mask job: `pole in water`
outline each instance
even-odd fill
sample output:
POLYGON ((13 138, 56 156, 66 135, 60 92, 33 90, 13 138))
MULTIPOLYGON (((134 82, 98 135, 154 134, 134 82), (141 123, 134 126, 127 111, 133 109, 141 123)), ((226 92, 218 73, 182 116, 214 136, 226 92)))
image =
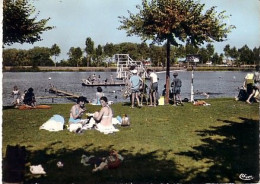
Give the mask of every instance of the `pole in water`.
POLYGON ((193 104, 194 100, 194 94, 193 85, 194 71, 193 65, 192 64, 192 68, 191 79, 191 101, 193 104))

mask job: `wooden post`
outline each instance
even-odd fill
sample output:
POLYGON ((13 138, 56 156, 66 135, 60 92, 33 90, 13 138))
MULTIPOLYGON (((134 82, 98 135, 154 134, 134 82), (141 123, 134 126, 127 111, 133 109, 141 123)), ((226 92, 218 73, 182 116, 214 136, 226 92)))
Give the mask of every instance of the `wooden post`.
POLYGON ((191 80, 191 101, 193 104, 194 100, 194 95, 193 84, 194 72, 194 68, 192 64, 191 68, 192 66, 191 80))
POLYGON ((168 38, 167 41, 167 56, 166 71, 166 89, 165 100, 165 104, 169 104, 169 98, 170 82, 170 42, 168 38))

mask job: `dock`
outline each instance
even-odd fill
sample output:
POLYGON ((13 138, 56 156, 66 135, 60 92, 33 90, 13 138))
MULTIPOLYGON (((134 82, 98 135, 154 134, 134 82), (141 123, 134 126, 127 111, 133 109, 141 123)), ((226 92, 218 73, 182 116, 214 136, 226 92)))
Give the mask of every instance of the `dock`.
POLYGON ((124 86, 127 85, 123 82, 109 83, 98 83, 88 84, 83 82, 82 85, 83 86, 89 86, 93 87, 98 86, 124 86))
POLYGON ((58 89, 54 87, 51 87, 49 90, 50 93, 53 93, 61 97, 72 98, 79 98, 79 95, 68 92, 61 90, 58 89))

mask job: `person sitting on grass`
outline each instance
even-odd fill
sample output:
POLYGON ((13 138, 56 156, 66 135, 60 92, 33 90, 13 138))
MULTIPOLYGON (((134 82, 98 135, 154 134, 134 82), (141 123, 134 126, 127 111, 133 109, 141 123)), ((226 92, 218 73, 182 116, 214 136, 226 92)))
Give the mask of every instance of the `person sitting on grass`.
POLYGON ((24 102, 24 104, 32 107, 36 107, 36 103, 35 96, 33 92, 34 91, 33 88, 29 88, 25 94, 23 102, 24 102))
POLYGON ((83 124, 84 122, 85 121, 81 121, 83 120, 81 119, 85 111, 86 111, 85 104, 87 101, 87 99, 85 97, 81 96, 77 99, 77 104, 73 105, 70 111, 69 126, 73 124, 83 124))
POLYGON ((111 133, 117 131, 119 131, 118 130, 114 128, 113 123, 112 125, 113 112, 111 108, 108 104, 108 100, 107 97, 103 96, 100 99, 100 100, 102 107, 100 111, 94 113, 93 118, 94 119, 96 124, 95 125, 97 130, 99 130, 101 132, 107 133, 111 133))
POLYGON ((13 100, 12 105, 13 103, 16 108, 20 103, 20 95, 21 95, 19 90, 17 86, 14 86, 13 90, 11 94, 13 96, 13 100))

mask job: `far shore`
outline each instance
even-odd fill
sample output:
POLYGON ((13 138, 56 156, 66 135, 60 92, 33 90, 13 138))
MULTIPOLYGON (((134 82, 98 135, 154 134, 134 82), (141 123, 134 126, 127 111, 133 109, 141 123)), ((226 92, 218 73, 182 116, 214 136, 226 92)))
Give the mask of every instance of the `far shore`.
MULTIPOLYGON (((117 67, 66 67, 56 66, 58 67, 52 66, 40 66, 37 68, 33 68, 30 66, 16 67, 6 66, 3 68, 3 72, 43 72, 62 71, 83 72, 83 71, 90 72, 115 72, 117 71, 117 67)), ((253 71, 255 67, 252 64, 251 66, 247 65, 245 66, 239 66, 241 67, 233 66, 198 66, 194 67, 194 70, 201 71, 253 71)), ((177 70, 184 70, 191 71, 193 67, 188 67, 174 66, 175 67, 170 67, 170 71, 177 70)), ((147 67, 157 72, 162 71, 166 71, 166 67, 147 67)))

